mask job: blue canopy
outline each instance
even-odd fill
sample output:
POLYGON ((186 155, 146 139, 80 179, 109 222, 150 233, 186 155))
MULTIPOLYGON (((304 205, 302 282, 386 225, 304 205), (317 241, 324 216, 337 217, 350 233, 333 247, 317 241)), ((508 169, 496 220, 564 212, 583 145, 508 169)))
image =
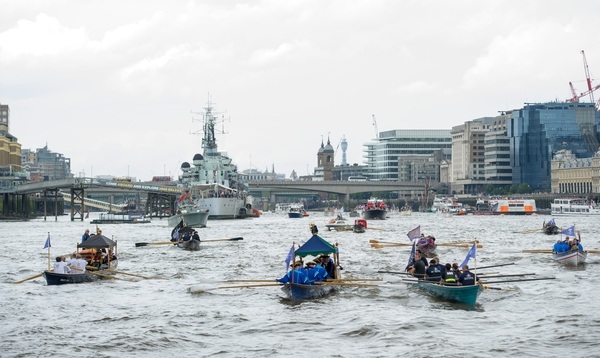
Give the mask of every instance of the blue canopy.
POLYGON ((320 254, 329 254, 337 252, 337 248, 317 235, 313 235, 307 242, 295 251, 295 255, 303 257, 310 255, 312 256, 316 256, 320 254))

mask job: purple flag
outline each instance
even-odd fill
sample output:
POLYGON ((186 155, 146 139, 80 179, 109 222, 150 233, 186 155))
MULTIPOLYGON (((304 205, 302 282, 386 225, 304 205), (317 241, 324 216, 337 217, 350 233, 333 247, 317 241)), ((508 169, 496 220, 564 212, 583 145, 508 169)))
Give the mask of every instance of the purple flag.
POLYGON ((477 243, 474 243, 473 245, 467 254, 467 255, 464 261, 460 264, 459 268, 461 268, 465 265, 467 265, 470 259, 473 258, 475 259, 476 257, 476 251, 477 243))
POLYGON ((48 234, 48 236, 46 240, 43 248, 46 249, 51 247, 50 236, 50 234, 48 234))
POLYGON ((572 226, 562 231, 561 234, 564 235, 571 236, 575 236, 575 226, 572 226))
POLYGON ((421 234, 420 229, 420 225, 415 228, 411 230, 407 233, 407 235, 410 241, 412 241, 415 239, 421 238, 420 237, 421 234))

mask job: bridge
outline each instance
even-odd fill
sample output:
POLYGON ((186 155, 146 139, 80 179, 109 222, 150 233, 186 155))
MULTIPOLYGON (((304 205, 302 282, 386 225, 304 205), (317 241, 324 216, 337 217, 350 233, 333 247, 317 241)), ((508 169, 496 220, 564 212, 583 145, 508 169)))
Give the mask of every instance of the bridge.
POLYGON ((269 198, 269 202, 276 202, 276 195, 284 192, 288 193, 293 192, 320 192, 337 194, 340 202, 349 203, 350 194, 354 194, 368 192, 386 192, 397 191, 399 196, 410 197, 415 197, 423 195, 425 188, 423 183, 413 182, 385 181, 294 181, 278 180, 274 181, 266 180, 260 181, 252 181, 248 182, 249 191, 255 193, 260 192, 262 198, 269 198))
MULTIPOLYGON (((83 202, 84 206, 92 207, 104 210, 110 212, 118 212, 118 213, 126 211, 128 207, 128 204, 114 204, 89 198, 84 197, 83 202)), ((73 198, 72 194, 61 192, 62 195, 65 201, 72 202, 73 198)))

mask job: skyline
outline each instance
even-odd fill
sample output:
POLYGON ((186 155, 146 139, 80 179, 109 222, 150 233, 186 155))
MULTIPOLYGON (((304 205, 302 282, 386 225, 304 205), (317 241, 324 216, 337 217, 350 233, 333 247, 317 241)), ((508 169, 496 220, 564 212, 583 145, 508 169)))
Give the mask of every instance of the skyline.
MULTIPOLYGON (((600 4, 590 1, 558 2, 521 1, 517 7, 506 1, 477 2, 409 1, 289 1, 176 1, 166 5, 158 1, 47 1, 34 3, 0 0, 3 10, 0 14, 0 103, 10 105, 10 131, 27 150, 45 147, 70 159, 72 174, 130 176, 145 180, 158 175, 179 176, 181 163, 201 152, 201 135, 190 134, 201 130, 201 123, 193 120, 210 99, 216 111, 231 119, 224 124, 227 134, 217 136, 217 146, 231 157, 239 169, 275 170, 289 178, 293 169, 300 175, 312 174, 317 164, 317 153, 322 141, 336 148, 343 136, 348 141, 347 163, 362 165, 362 145, 374 139, 377 132, 399 129, 450 129, 471 120, 523 107, 523 103, 561 101, 571 98, 570 81, 579 93, 587 90, 581 50, 585 51, 593 85, 600 83, 593 75, 600 72, 600 50, 595 50, 600 4)), ((336 165, 342 161, 341 147, 335 157, 336 165)))

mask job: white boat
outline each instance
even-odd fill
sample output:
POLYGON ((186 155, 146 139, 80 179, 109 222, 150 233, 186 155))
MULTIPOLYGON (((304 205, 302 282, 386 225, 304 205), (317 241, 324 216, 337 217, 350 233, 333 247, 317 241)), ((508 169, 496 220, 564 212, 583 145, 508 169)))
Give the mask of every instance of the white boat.
POLYGON ((561 199, 557 198, 551 204, 551 215, 580 215, 584 216, 591 215, 600 215, 600 207, 594 201, 590 201, 586 199, 580 198, 565 198, 561 199))
POLYGON ((554 261, 568 266, 575 266, 582 265, 585 261, 587 257, 587 251, 581 250, 576 249, 576 250, 567 251, 565 252, 553 253, 553 257, 554 261))
POLYGON ((307 216, 303 204, 298 203, 294 203, 290 205, 288 209, 287 214, 289 218, 301 218, 305 216, 307 216))
POLYGON ((431 210, 432 212, 445 213, 454 213, 458 211, 458 210, 462 208, 462 203, 458 202, 457 198, 451 197, 442 197, 436 196, 434 199, 431 210))
POLYGON ((490 200, 490 206, 491 204, 490 210, 493 215, 529 215, 537 213, 536 203, 534 199, 501 199, 497 200, 490 200))
POLYGON ((184 193, 188 193, 195 208, 209 211, 208 220, 217 219, 231 219, 244 218, 253 216, 252 207, 252 197, 248 195, 245 187, 238 180, 237 166, 232 161, 225 152, 218 151, 215 135, 215 128, 218 118, 209 101, 203 112, 203 137, 202 142, 203 154, 195 154, 191 163, 185 162, 181 165, 182 174, 180 180, 184 193))
POLYGON ((192 206, 179 206, 177 210, 176 214, 168 218, 168 225, 171 227, 175 227, 183 220, 184 225, 193 227, 194 228, 202 228, 206 227, 209 215, 209 209, 202 209, 192 206))

